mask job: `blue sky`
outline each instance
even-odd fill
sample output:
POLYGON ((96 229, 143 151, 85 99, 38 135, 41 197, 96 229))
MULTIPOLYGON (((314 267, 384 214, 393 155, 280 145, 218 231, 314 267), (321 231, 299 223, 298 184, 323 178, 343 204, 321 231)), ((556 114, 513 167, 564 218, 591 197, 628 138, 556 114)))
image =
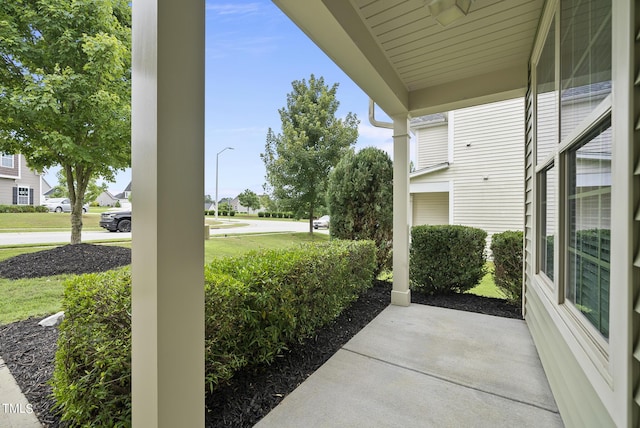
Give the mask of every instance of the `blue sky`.
MULTIPOLYGON (((245 189, 250 189, 260 195, 263 191, 265 168, 260 156, 264 149, 266 135, 269 126, 277 133, 281 131, 278 110, 286 105, 286 96, 291 90, 291 81, 307 79, 312 75, 324 77, 326 84, 338 83, 337 98, 341 104, 336 116, 343 117, 349 112, 355 113, 360 121, 357 148, 376 146, 391 153, 392 135, 391 130, 375 128, 368 123, 368 97, 299 29, 269 0, 250 1, 206 0, 206 9, 205 158, 205 193, 214 196, 216 153, 228 146, 235 147, 219 155, 219 197, 234 197, 245 189)), ((120 193, 129 182, 131 175, 129 170, 118 175, 116 183, 109 183, 110 190, 120 193)), ((55 168, 46 177, 50 184, 56 185, 55 168)), ((376 111, 377 118, 384 120, 383 113, 376 111)))

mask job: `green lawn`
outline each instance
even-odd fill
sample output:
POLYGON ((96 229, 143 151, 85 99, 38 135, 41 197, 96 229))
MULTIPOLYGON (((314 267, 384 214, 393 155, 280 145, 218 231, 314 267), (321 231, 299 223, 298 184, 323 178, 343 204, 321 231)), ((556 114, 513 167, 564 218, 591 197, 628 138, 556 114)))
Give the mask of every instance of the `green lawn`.
MULTIPOLYGON (((0 213, 0 233, 5 232, 25 232, 44 231, 71 230, 70 213, 51 213, 0 213)), ((99 212, 89 212, 83 216, 83 230, 102 230, 99 226, 100 216, 99 212)))
POLYGON ((270 233, 272 234, 249 235, 230 235, 226 237, 222 236, 212 236, 210 240, 205 241, 205 262, 208 263, 216 257, 240 255, 250 251, 265 248, 271 248, 275 249, 284 248, 299 244, 304 242, 317 241, 325 241, 329 240, 329 235, 315 233, 311 235, 307 233, 270 233))
MULTIPOLYGON (((0 325, 25 319, 34 316, 40 317, 54 313, 61 310, 62 297, 64 288, 63 281, 71 276, 68 275, 56 276, 32 279, 13 280, 0 278, 0 325)), ((278 234, 248 235, 234 235, 226 237, 214 237, 204 242, 206 264, 217 257, 241 255, 251 250, 262 248, 284 248, 313 240, 318 241, 329 240, 328 235, 321 234, 295 233, 282 233, 278 234)), ((0 247, 0 261, 21 254, 44 250, 53 248, 53 246, 41 246, 0 247)), ((121 242, 114 244, 130 248, 130 242, 121 242)))
POLYGON ((61 306, 63 291, 63 281, 71 276, 67 275, 59 275, 55 276, 35 279, 28 279, 12 280, 0 278, 0 293, 3 297, 0 300, 0 325, 28 318, 34 316, 42 317, 52 314, 61 310, 61 306))
POLYGON ((498 289, 493 280, 492 274, 494 266, 492 262, 487 262, 487 268, 488 272, 477 286, 467 292, 469 293, 487 297, 505 298, 504 294, 498 289))

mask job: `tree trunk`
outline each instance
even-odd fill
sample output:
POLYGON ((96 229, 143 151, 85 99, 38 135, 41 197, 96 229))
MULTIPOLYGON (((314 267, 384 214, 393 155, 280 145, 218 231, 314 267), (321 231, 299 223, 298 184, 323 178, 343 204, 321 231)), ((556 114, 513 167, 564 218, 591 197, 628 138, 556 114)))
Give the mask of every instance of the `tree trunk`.
POLYGON ((82 207, 83 205, 83 198, 76 198, 75 202, 72 206, 71 217, 71 244, 77 244, 81 243, 81 237, 83 225, 82 217, 83 213, 82 207))
POLYGON ((314 214, 313 216, 314 211, 314 207, 313 203, 310 204, 309 213, 309 232, 312 236, 313 232, 313 226, 314 214))
POLYGON ((71 213, 70 217, 71 223, 71 236, 70 243, 73 245, 82 243, 82 232, 83 224, 82 217, 83 213, 84 197, 92 171, 81 166, 76 166, 74 175, 73 166, 67 165, 65 171, 71 206, 71 213))

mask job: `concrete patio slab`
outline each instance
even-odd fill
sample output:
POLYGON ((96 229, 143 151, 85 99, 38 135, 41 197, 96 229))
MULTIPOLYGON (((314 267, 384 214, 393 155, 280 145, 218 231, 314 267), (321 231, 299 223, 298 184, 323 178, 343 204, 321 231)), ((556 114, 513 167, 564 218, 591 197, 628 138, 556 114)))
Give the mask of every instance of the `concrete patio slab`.
POLYGON ((388 307, 260 422, 257 427, 426 427, 563 427, 562 421, 525 323, 521 321, 414 304, 406 308, 394 306, 388 307))

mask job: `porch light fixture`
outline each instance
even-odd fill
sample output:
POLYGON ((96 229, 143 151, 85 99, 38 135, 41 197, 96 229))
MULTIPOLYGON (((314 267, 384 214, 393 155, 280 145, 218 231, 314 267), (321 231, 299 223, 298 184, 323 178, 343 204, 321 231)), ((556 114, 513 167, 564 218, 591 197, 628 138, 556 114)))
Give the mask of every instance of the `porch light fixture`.
POLYGON ((445 27, 457 20, 464 17, 468 14, 472 0, 433 0, 428 5, 429 11, 434 18, 441 26, 445 27))

